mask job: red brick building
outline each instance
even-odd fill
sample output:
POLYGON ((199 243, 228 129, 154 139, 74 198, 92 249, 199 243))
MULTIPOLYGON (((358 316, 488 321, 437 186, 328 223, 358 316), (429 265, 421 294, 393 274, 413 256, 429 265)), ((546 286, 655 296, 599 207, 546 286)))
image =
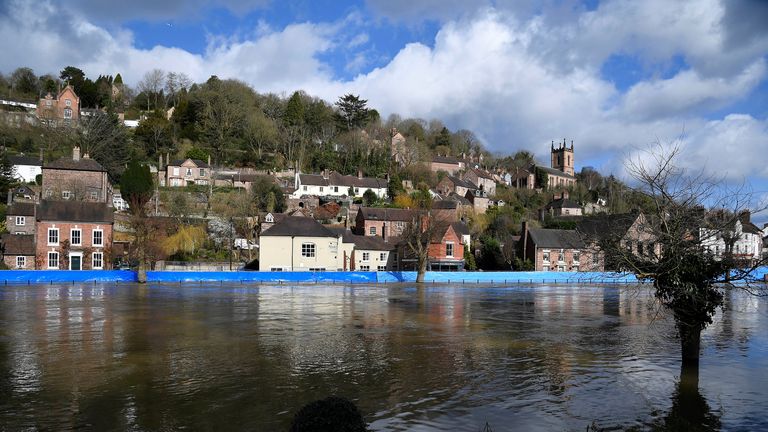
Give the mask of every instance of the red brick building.
POLYGON ((42 198, 46 200, 70 200, 106 203, 112 206, 112 187, 108 180, 108 175, 103 166, 86 154, 80 157, 80 147, 74 147, 72 158, 65 157, 43 165, 42 172, 42 198))
POLYGON ((38 118, 41 123, 51 126, 73 126, 78 123, 80 115, 80 99, 75 92, 71 85, 67 85, 64 89, 59 92, 55 98, 49 93, 38 101, 36 113, 38 118))
POLYGON ((441 223, 435 230, 428 249, 429 261, 427 269, 437 271, 459 271, 464 269, 464 244, 460 235, 454 228, 453 224, 449 223, 441 223))
POLYGON ((45 200, 38 206, 36 218, 36 251, 35 264, 37 269, 93 270, 111 268, 111 252, 113 221, 113 211, 104 203, 73 201, 58 202, 45 200))
POLYGON ((358 212, 356 218, 355 231, 357 235, 374 236, 378 236, 382 237, 386 240, 396 237, 400 237, 408 224, 412 222, 416 216, 416 212, 406 209, 361 207, 358 212))
POLYGON ((595 248, 587 245, 578 232, 574 230, 544 229, 525 228, 520 242, 524 258, 531 261, 534 265, 535 271, 602 271, 604 259, 601 252, 595 248))

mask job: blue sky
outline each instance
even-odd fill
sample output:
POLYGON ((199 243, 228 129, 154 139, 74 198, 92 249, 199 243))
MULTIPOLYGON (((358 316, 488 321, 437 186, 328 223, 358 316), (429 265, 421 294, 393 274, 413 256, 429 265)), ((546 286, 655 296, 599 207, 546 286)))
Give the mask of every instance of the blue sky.
POLYGON ((551 140, 575 140, 577 168, 590 164, 605 173, 624 174, 623 162, 654 141, 675 142, 684 150, 681 165, 692 170, 702 169, 731 183, 747 182, 759 195, 768 197, 768 44, 768 2, 761 0, 693 0, 673 3, 666 0, 426 0, 290 1, 264 0, 136 0, 127 4, 100 0, 0 0, 0 72, 8 73, 19 66, 30 66, 38 73, 55 72, 72 63, 91 76, 120 73, 133 86, 152 68, 184 73, 199 83, 212 75, 243 80, 260 92, 288 94, 299 88, 332 102, 343 93, 358 93, 383 114, 441 120, 451 129, 472 129, 490 150, 504 154, 527 148, 544 161, 551 140), (36 35, 19 39, 18 34, 36 35))

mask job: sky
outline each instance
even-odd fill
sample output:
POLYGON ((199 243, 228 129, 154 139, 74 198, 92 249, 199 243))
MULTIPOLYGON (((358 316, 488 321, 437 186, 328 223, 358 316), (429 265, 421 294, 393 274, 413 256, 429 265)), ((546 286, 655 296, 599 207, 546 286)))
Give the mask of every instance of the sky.
POLYGON ((135 85, 149 69, 183 72, 199 83, 214 75, 242 80, 258 91, 288 95, 300 89, 331 102, 346 93, 358 94, 383 115, 442 120, 451 130, 471 129, 491 152, 506 154, 527 149, 546 162, 551 141, 574 140, 577 170, 589 165, 608 175, 627 176, 623 161, 640 156, 654 142, 681 147, 680 165, 691 171, 702 170, 732 184, 745 184, 765 203, 768 197, 768 0, 582 0, 315 0, 134 0, 128 3, 105 0, 0 0, 0 72, 9 73, 19 66, 31 66, 37 74, 58 72, 69 64, 82 68, 89 77, 120 73, 128 85, 135 85))

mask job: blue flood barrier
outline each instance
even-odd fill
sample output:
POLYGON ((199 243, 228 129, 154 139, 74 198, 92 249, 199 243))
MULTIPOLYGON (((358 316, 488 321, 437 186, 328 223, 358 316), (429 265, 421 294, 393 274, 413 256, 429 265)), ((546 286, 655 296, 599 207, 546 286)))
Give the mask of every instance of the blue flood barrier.
POLYGON ((198 282, 202 281, 243 282, 306 283, 377 283, 377 272, 269 272, 249 271, 227 272, 206 272, 184 271, 180 272, 156 271, 147 271, 147 282, 198 282))
POLYGON ((136 272, 128 270, 86 270, 80 271, 58 270, 0 270, 0 280, 7 284, 20 284, 58 283, 115 282, 137 282, 136 272))

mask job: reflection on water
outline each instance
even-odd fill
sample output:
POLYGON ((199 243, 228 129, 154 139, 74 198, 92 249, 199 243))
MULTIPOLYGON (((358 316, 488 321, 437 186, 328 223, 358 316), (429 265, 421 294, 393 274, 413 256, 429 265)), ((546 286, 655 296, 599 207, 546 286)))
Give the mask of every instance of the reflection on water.
POLYGON ((728 296, 726 309, 705 333, 699 384, 680 379, 677 342, 671 320, 658 310, 642 287, 514 287, 510 288, 378 286, 328 287, 161 285, 138 286, 78 285, 5 287, 0 290, 0 424, 10 430, 28 429, 161 430, 196 429, 286 430, 294 413, 307 402, 336 394, 354 400, 375 430, 481 430, 486 422, 495 430, 582 430, 593 424, 600 429, 717 430, 768 428, 764 404, 768 397, 768 302, 734 293, 728 296))

